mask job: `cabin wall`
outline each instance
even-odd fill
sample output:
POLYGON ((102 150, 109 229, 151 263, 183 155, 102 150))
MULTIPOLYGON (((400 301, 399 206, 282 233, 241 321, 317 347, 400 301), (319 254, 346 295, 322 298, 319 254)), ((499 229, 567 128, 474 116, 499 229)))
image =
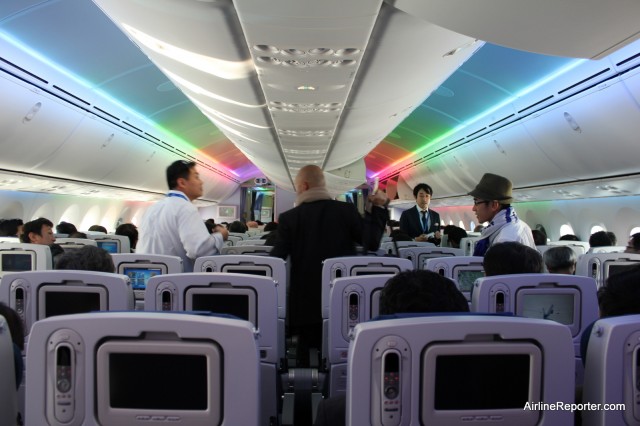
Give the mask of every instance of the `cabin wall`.
MULTIPOLYGON (((618 239, 617 245, 625 245, 628 237, 634 229, 640 227, 640 196, 627 196, 586 199, 513 203, 517 213, 532 229, 538 224, 544 225, 550 240, 558 240, 561 235, 560 230, 561 225, 568 225, 572 227, 575 235, 579 236, 582 240, 587 241, 594 226, 600 226, 606 230, 614 232, 618 239)), ((433 208, 440 213, 443 225, 451 223, 460 227, 460 220, 464 224, 464 228, 469 232, 472 222, 477 225, 477 219, 472 209, 472 205, 462 206, 433 208)), ((393 209, 391 218, 400 219, 401 209, 393 209)))
POLYGON ((110 232, 114 232, 117 224, 131 222, 135 224, 139 223, 145 210, 152 203, 146 202, 133 202, 114 199, 105 199, 54 194, 8 191, 0 191, 0 218, 21 218, 26 222, 43 216, 56 224, 63 220, 72 223, 80 230, 87 230, 91 225, 98 224, 103 226, 110 232))

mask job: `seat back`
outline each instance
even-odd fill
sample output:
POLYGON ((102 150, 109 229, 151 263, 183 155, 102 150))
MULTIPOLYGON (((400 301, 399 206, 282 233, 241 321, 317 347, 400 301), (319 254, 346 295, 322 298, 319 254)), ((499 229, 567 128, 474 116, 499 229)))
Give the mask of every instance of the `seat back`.
POLYGON ((608 410, 600 409, 582 411, 582 422, 583 426, 610 425, 636 425, 640 423, 640 408, 637 402, 640 398, 640 389, 638 385, 638 378, 640 362, 640 315, 627 315, 623 316, 606 318, 598 320, 593 327, 588 343, 583 390, 583 398, 581 402, 593 404, 610 404, 608 410), (623 406, 617 406, 613 404, 626 404, 623 406))
POLYGON ((0 424, 5 425, 17 425, 16 419, 18 414, 18 402, 17 404, 18 394, 16 388, 13 343, 8 324, 3 316, 0 315, 0 388, 0 424))
POLYGON ((402 271, 411 270, 413 266, 410 260, 401 258, 389 257, 367 256, 354 256, 350 257, 327 258, 323 263, 322 274, 322 314, 323 318, 327 318, 329 313, 329 306, 331 286, 331 282, 336 278, 363 275, 394 275, 402 271))
POLYGON ((251 245, 236 245, 223 247, 221 253, 223 255, 236 255, 245 254, 265 256, 269 256, 272 249, 272 246, 258 245, 253 244, 251 245))
POLYGON ((554 403, 561 401, 572 402, 574 398, 574 369, 572 340, 567 328, 554 322, 527 318, 466 315, 444 315, 374 321, 358 324, 354 330, 354 336, 349 349, 347 399, 347 424, 406 425, 422 424, 447 425, 461 425, 474 420, 491 424, 563 426, 573 424, 573 412, 566 410, 545 410, 531 402, 554 403))
POLYGON ((469 237, 462 238, 460 242, 460 247, 463 251, 465 256, 472 256, 474 252, 475 246, 475 244, 482 238, 473 236, 467 236, 469 237))
POLYGON ((451 257, 444 257, 429 259, 426 260, 424 269, 436 272, 445 277, 452 279, 456 284, 458 288, 470 302, 471 298, 471 292, 476 279, 484 276, 483 257, 477 256, 453 256, 451 257))
POLYGON ((0 300, 6 303, 17 312, 23 321, 25 336, 29 336, 31 327, 38 321, 48 317, 94 311, 134 310, 134 295, 128 277, 112 273, 88 271, 62 270, 51 270, 49 271, 33 271, 5 274, 0 281, 0 300))
POLYGON ((386 283, 393 275, 370 275, 366 276, 353 276, 334 279, 331 283, 330 298, 330 305, 328 315, 323 321, 324 334, 323 343, 323 358, 329 372, 329 396, 333 397, 345 393, 346 385, 347 355, 351 332, 356 325, 376 317, 379 313, 380 292, 386 283))
POLYGON ((598 288, 604 285, 609 275, 623 268, 637 264, 640 260, 640 254, 624 253, 587 253, 579 258, 576 268, 576 275, 591 277, 595 279, 597 284, 598 288))
POLYGON ((385 254, 392 255, 399 255, 396 251, 396 246, 398 249, 409 247, 436 247, 435 244, 429 242, 409 241, 399 241, 395 242, 391 241, 389 242, 385 242, 381 243, 380 248, 385 254))
POLYGON ((259 363, 253 327, 247 321, 207 316, 144 312, 108 312, 49 318, 35 324, 27 354, 27 425, 146 425, 152 419, 191 425, 257 425, 259 421, 259 363), (238 409, 238 401, 242 401, 242 409, 238 409))
POLYGON ((127 236, 112 234, 89 234, 86 236, 90 239, 95 240, 98 246, 99 247, 104 249, 108 252, 112 254, 117 253, 130 253, 130 241, 127 236))
POLYGON ((571 247, 576 253, 577 256, 584 254, 589 250, 590 246, 588 242, 584 241, 578 241, 563 240, 559 241, 549 241, 547 245, 554 246, 562 245, 571 247))
POLYGON ((83 246, 88 245, 97 246, 97 241, 87 238, 86 239, 82 238, 56 238, 56 244, 60 245, 63 250, 73 249, 77 249, 83 246))
POLYGON ((37 270, 48 270, 52 269, 52 255, 49 247, 45 245, 8 242, 0 242, 0 278, 6 273, 37 270))
POLYGON ((234 246, 238 247, 241 246, 257 246, 264 245, 264 244, 266 240, 262 239, 259 237, 250 237, 250 238, 243 240, 237 242, 234 246))
POLYGON ((411 260, 413 265, 413 269, 417 270, 421 269, 425 269, 425 264, 428 259, 435 258, 457 256, 463 256, 463 250, 454 248, 444 247, 437 247, 407 247, 399 248, 399 256, 411 260))

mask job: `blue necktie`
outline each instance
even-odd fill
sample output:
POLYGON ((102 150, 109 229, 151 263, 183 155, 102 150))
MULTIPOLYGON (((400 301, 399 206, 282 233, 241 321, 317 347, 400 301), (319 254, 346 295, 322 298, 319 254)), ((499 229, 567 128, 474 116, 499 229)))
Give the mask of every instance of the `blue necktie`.
POLYGON ((421 219, 423 231, 424 232, 426 233, 428 230, 428 219, 426 215, 427 211, 428 210, 422 210, 421 213, 422 217, 421 219))

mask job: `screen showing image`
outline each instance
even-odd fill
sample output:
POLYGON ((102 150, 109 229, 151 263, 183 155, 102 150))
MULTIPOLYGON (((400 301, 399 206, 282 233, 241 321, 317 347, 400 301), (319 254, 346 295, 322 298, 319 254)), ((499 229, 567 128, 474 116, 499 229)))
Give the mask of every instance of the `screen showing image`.
POLYGON ((441 355, 436 358, 434 406, 435 410, 473 410, 496 409, 522 409, 529 398, 529 388, 530 356, 526 354, 484 354, 480 355, 441 355))
POLYGON ((82 313, 101 310, 100 301, 100 294, 96 292, 72 292, 66 291, 62 292, 50 291, 46 291, 44 295, 45 311, 45 317, 82 313))
POLYGON ((97 241, 97 246, 101 248, 110 253, 118 253, 118 243, 115 241, 97 241))
POLYGON ((518 314, 525 317, 530 318, 546 319, 555 321, 567 325, 572 325, 574 321, 574 294, 544 294, 524 294, 521 299, 522 309, 518 310, 518 314))
POLYGON ((146 289, 147 282, 150 278, 162 274, 162 270, 159 268, 136 268, 124 267, 123 274, 128 276, 134 290, 142 290, 146 289))
POLYGON ((456 279, 460 289, 463 292, 471 292, 473 286, 476 279, 484 277, 484 270, 463 270, 458 271, 456 279))
POLYGON ((15 272, 20 271, 28 271, 32 269, 32 258, 31 254, 25 253, 12 253, 6 252, 1 254, 2 264, 2 271, 11 271, 15 272))
POLYGON ((109 390, 110 406, 114 408, 156 410, 186 410, 193 411, 208 409, 208 368, 207 357, 203 355, 135 353, 110 353, 109 358, 109 390))
POLYGON ((191 309, 198 311, 209 311, 215 313, 220 313, 229 314, 245 320, 250 321, 249 304, 249 296, 241 294, 225 294, 197 293, 192 295, 192 304, 191 309))

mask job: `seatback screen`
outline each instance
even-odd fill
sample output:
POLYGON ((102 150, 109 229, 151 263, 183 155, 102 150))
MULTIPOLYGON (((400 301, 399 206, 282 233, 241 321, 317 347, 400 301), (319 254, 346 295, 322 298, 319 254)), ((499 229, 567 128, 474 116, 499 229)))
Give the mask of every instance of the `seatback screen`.
POLYGON ((27 271, 32 270, 32 255, 28 253, 16 253, 4 252, 1 254, 2 264, 2 271, 9 272, 27 271))

